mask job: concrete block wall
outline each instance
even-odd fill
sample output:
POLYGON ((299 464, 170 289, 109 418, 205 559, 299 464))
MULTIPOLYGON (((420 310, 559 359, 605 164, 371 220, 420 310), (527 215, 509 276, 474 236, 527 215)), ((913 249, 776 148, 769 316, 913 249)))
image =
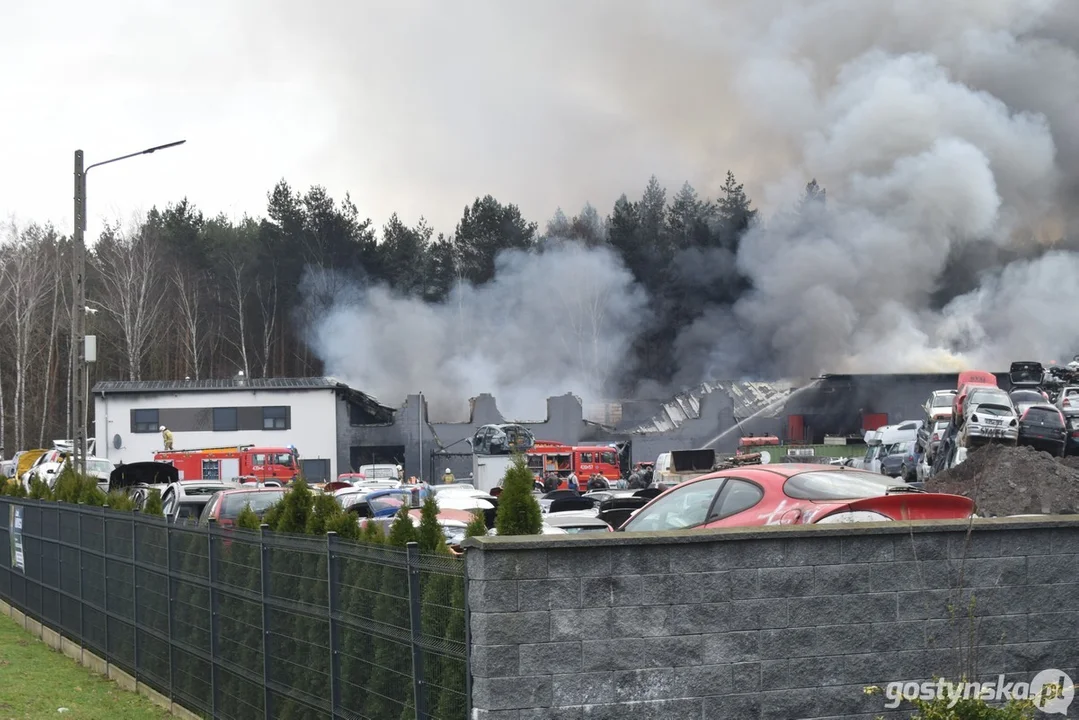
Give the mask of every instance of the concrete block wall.
POLYGON ((909 712, 886 712, 882 695, 865 695, 865 686, 967 675, 1029 682, 1042 669, 1056 668, 1079 680, 1079 517, 797 528, 776 527, 691 533, 623 534, 585 537, 479 538, 468 541, 466 557, 471 624, 473 720, 725 720, 909 717, 909 712))

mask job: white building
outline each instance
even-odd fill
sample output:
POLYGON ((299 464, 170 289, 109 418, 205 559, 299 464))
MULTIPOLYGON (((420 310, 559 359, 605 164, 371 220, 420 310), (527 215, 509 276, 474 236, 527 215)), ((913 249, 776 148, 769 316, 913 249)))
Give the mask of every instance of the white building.
POLYGON ((278 446, 294 445, 299 453, 305 476, 311 481, 336 478, 340 458, 338 438, 358 413, 376 415, 379 422, 393 423, 393 411, 378 404, 375 400, 331 378, 283 378, 247 379, 242 377, 224 380, 176 381, 100 381, 93 387, 96 446, 98 454, 119 464, 153 460, 154 453, 164 449, 160 426, 165 426, 173 433, 174 450, 195 449, 239 445, 278 446))

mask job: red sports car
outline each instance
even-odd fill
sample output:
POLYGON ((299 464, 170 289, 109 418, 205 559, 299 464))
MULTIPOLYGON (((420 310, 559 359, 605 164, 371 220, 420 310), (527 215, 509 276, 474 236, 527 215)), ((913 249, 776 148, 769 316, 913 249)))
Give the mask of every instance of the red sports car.
POLYGON ((621 526, 621 531, 658 531, 678 529, 935 519, 966 519, 975 511, 973 501, 961 496, 927 492, 881 475, 851 468, 813 464, 771 464, 728 469, 712 473, 681 483, 658 496, 638 511, 621 526))

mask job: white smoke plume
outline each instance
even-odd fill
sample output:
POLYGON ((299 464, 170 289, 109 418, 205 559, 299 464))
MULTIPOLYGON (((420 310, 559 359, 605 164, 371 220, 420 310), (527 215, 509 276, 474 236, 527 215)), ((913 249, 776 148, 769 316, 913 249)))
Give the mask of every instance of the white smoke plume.
POLYGON ((383 285, 366 286, 322 271, 308 271, 303 282, 304 296, 321 307, 309 307, 308 342, 326 365, 326 372, 375 396, 394 407, 409 393, 423 392, 434 420, 466 420, 469 397, 492 392, 506 418, 541 422, 547 397, 571 392, 586 401, 604 398, 605 383, 626 353, 640 322, 647 317, 647 297, 609 248, 589 249, 570 243, 534 255, 510 250, 496 258, 496 279, 485 285, 458 284, 444 303, 436 305, 396 294, 383 285))
MULTIPOLYGON (((686 180, 714 198, 726 167, 732 168, 762 212, 762 223, 745 237, 735 263, 754 288, 733 306, 711 307, 677 341, 681 382, 742 375, 801 376, 819 373, 953 370, 973 366, 1000 370, 1011 359, 1063 359, 1079 351, 1079 258, 1074 252, 1079 203, 1079 17, 1072 0, 685 0, 529 4, 475 1, 465 13, 435 4, 391 22, 388 8, 379 16, 378 46, 391 53, 412 42, 408 65, 381 84, 407 94, 409 101, 387 106, 430 119, 423 134, 392 145, 426 157, 455 152, 452 187, 504 195, 534 214, 537 201, 571 207, 590 199, 600 207, 654 171, 670 185, 686 180), (811 177, 827 189, 828 205, 791 211, 811 177), (463 115, 447 105, 464 85, 471 114, 463 115)), ((492 291, 463 289, 447 307, 427 308, 367 291, 373 315, 338 307, 336 323, 323 323, 321 353, 339 373, 367 351, 376 358, 353 368, 358 384, 392 395, 443 381, 448 396, 490 389, 503 400, 603 384, 599 367, 580 363, 577 351, 548 350, 539 329, 564 327, 557 292, 526 282, 532 262, 564 276, 592 257, 563 254, 511 258, 492 291), (423 332, 386 333, 370 319, 392 316, 423 332), (394 360, 411 339, 419 356, 400 367, 394 360), (506 318, 492 316, 485 292, 500 299, 506 318), (470 328, 464 345, 447 328, 470 328)), ((316 56, 329 68, 377 66, 351 49, 364 4, 340 3, 331 34, 311 34, 316 56)), ((610 295, 626 294, 633 302, 611 305, 598 344, 620 353, 639 324, 634 314, 645 301, 618 273, 610 295)), ((370 117, 369 104, 345 92, 343 119, 370 117)), ((418 195, 446 191, 428 183, 418 195)), ((716 278, 729 278, 730 268, 715 267, 716 278)))

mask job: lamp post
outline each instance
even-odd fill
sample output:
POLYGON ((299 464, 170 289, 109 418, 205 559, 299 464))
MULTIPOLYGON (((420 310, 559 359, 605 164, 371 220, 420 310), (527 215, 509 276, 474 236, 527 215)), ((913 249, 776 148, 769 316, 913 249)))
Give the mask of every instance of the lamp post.
POLYGON ((72 453, 74 457, 73 465, 81 474, 85 474, 86 458, 87 377, 86 372, 87 352, 85 331, 86 313, 85 281, 86 265, 85 231, 86 227, 86 174, 93 168, 184 144, 185 139, 96 163, 84 168, 84 155, 82 150, 76 150, 74 156, 74 219, 73 294, 71 347, 72 351, 70 428, 73 441, 72 453))

